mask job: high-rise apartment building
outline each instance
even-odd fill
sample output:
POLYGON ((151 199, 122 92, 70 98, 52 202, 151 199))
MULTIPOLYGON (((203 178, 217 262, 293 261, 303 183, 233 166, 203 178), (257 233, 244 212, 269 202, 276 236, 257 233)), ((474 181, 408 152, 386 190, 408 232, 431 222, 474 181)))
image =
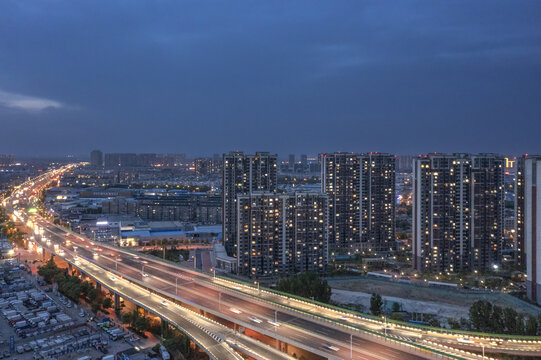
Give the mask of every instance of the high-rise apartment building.
POLYGON ((278 194, 270 192, 254 192, 237 196, 237 217, 238 221, 237 234, 237 257, 239 274, 255 278, 295 272, 310 271, 322 272, 326 270, 328 258, 328 250, 327 198, 324 194, 315 193, 278 194))
POLYGON ((205 176, 213 174, 221 174, 221 159, 211 158, 196 158, 194 161, 194 166, 195 174, 199 176, 205 176))
POLYGON ((389 251, 394 247, 395 233, 395 156, 388 154, 371 153, 367 154, 334 153, 330 154, 320 154, 319 159, 321 166, 322 191, 329 196, 329 246, 333 251, 348 252, 363 250, 380 251, 389 251))
POLYGON ((104 158, 104 162, 105 168, 113 168, 130 167, 134 167, 138 166, 138 159, 137 154, 133 153, 106 153, 104 158))
POLYGON ((370 251, 377 253, 395 250, 395 207, 396 203, 395 190, 395 181, 396 175, 395 171, 396 159, 394 155, 378 153, 369 153, 361 155, 361 197, 360 201, 361 215, 361 242, 365 248, 367 245, 370 251))
POLYGON ((303 173, 308 171, 309 170, 308 157, 306 154, 301 154, 300 161, 301 168, 303 173))
POLYGON ((289 154, 288 159, 288 165, 289 171, 295 171, 295 154, 289 154))
POLYGON ((516 167, 515 182, 515 231, 514 238, 515 260, 516 265, 522 270, 526 270, 525 261, 525 243, 524 224, 525 188, 525 161, 528 156, 524 154, 522 157, 517 159, 516 167))
POLYGON ((237 195, 250 194, 255 191, 275 192, 277 187, 277 155, 266 152, 258 152, 254 155, 248 155, 241 152, 231 152, 223 155, 223 196, 222 200, 223 204, 222 208, 223 214, 222 218, 223 224, 223 229, 222 234, 225 248, 229 256, 236 256, 237 252, 236 248, 237 220, 237 195))
POLYGON ((452 272, 477 270, 486 271, 499 264, 501 244, 503 239, 504 209, 504 160, 501 156, 493 154, 481 154, 477 155, 467 154, 430 154, 413 160, 413 267, 420 271, 445 271, 452 272))
POLYGON ((541 209, 541 191, 537 191, 541 184, 541 156, 525 156, 522 161, 523 179, 523 192, 524 196, 521 205, 523 212, 523 231, 524 259, 527 275, 526 288, 528 298, 538 304, 541 304, 541 209))
POLYGON ((101 168, 103 165, 103 153, 99 150, 93 150, 90 154, 90 163, 91 167, 96 168, 101 168))

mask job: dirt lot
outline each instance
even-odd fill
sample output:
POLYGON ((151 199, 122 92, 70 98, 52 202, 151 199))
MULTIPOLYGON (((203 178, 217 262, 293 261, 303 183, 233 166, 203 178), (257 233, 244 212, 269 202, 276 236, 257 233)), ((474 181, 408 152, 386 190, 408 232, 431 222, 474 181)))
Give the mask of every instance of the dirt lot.
MULTIPOLYGON (((444 305, 458 306, 467 309, 477 300, 484 299, 503 307, 512 307, 519 311, 532 314, 538 314, 541 309, 518 299, 507 294, 487 292, 474 292, 461 290, 434 288, 369 278, 354 278, 346 280, 338 280, 328 279, 329 284, 333 289, 350 291, 356 293, 362 292, 368 294, 377 293, 385 297, 389 297, 420 301, 430 302, 440 307, 444 305)), ((339 299, 348 293, 340 291, 335 293, 339 299)))

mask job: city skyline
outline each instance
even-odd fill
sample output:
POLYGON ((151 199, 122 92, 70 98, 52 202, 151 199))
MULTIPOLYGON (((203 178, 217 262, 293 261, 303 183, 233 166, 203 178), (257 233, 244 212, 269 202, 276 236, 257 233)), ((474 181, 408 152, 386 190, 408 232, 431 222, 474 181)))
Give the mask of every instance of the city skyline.
POLYGON ((480 2, 449 2, 419 1, 414 4, 344 2, 340 3, 252 4, 239 3, 191 5, 170 3, 165 7, 105 2, 98 5, 83 3, 32 4, 8 1, 0 3, 0 52, 4 55, 0 62, 0 117, 4 130, 11 135, 0 142, 0 152, 28 156, 37 153, 45 155, 86 154, 97 147, 105 152, 124 152, 134 148, 141 152, 180 153, 224 153, 236 148, 251 153, 264 149, 296 154, 341 151, 375 151, 395 153, 460 152, 541 153, 535 134, 541 129, 537 116, 541 110, 538 98, 541 73, 539 63, 541 27, 538 22, 541 4, 528 1, 509 2, 492 1, 489 8, 480 2), (329 136, 327 124, 333 123, 337 135, 329 136), (490 130, 491 136, 479 135, 490 130))

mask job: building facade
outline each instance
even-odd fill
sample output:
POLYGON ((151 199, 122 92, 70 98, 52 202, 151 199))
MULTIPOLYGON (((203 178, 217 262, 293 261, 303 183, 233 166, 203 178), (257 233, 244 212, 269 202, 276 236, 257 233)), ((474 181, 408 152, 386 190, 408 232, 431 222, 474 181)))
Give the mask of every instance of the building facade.
POLYGON ((158 221, 176 221, 189 222, 203 224, 220 224, 222 221, 221 194, 212 192, 208 193, 190 193, 170 195, 171 194, 159 195, 140 195, 133 198, 118 197, 108 200, 102 202, 102 213, 107 214, 113 214, 137 216, 145 220, 158 221))
POLYGON ((525 158, 523 162, 524 182, 524 200, 522 206, 524 213, 524 227, 524 250, 526 271, 527 275, 526 288, 528 298, 538 304, 541 304, 541 215, 541 191, 538 189, 541 184, 541 156, 530 156, 525 158))
POLYGON ((367 245, 370 251, 377 253, 391 251, 395 249, 395 208, 396 204, 395 187, 396 170, 395 169, 396 158, 394 155, 377 153, 361 154, 361 194, 360 203, 361 215, 360 219, 361 223, 361 243, 365 249, 367 245))
POLYGON ((342 153, 319 154, 319 159, 321 166, 321 183, 322 191, 329 196, 329 245, 331 250, 339 252, 352 252, 362 250, 368 250, 377 252, 393 250, 395 238, 395 155, 375 153, 362 154, 342 153))
POLYGON ((93 150, 90 154, 90 166, 94 168, 101 168, 103 165, 103 153, 99 150, 93 150))
POLYGON ((528 156, 524 154, 521 158, 517 159, 515 182, 515 232, 514 239, 515 261, 517 265, 522 271, 526 270, 525 259, 525 243, 524 224, 525 188, 525 161, 528 156))
POLYGON ((239 274, 255 278, 266 277, 305 271, 323 272, 327 270, 328 256, 328 245, 327 198, 324 194, 316 193, 277 194, 270 192, 254 192, 237 196, 237 258, 238 263, 237 268, 239 274))
POLYGON ((440 271, 453 272, 478 270, 485 271, 499 265, 501 245, 503 240, 504 216, 504 160, 501 156, 493 154, 481 154, 477 155, 467 154, 430 154, 413 160, 413 268, 419 271, 440 271))
POLYGON ((264 152, 258 152, 254 155, 248 155, 241 152, 232 152, 223 156, 223 173, 222 181, 223 187, 222 200, 223 240, 228 256, 235 256, 237 253, 236 247, 237 221, 237 195, 250 194, 255 191, 275 192, 277 188, 277 155, 264 152))

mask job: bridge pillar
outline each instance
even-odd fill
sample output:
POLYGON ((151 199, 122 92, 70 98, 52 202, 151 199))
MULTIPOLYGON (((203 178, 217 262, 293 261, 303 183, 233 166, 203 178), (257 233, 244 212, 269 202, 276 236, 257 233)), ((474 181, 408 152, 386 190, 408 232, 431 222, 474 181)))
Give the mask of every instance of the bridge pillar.
POLYGON ((97 289, 98 293, 101 293, 102 287, 101 283, 97 282, 96 283, 96 291, 97 289))
POLYGON ((120 297, 118 293, 114 293, 114 309, 117 314, 120 310, 120 297))
POLYGON ((169 325, 167 321, 161 318, 160 317, 161 321, 161 334, 162 338, 165 337, 167 337, 169 332, 169 325))
POLYGON ((71 263, 68 263, 68 275, 72 275, 73 273, 73 267, 71 263))

